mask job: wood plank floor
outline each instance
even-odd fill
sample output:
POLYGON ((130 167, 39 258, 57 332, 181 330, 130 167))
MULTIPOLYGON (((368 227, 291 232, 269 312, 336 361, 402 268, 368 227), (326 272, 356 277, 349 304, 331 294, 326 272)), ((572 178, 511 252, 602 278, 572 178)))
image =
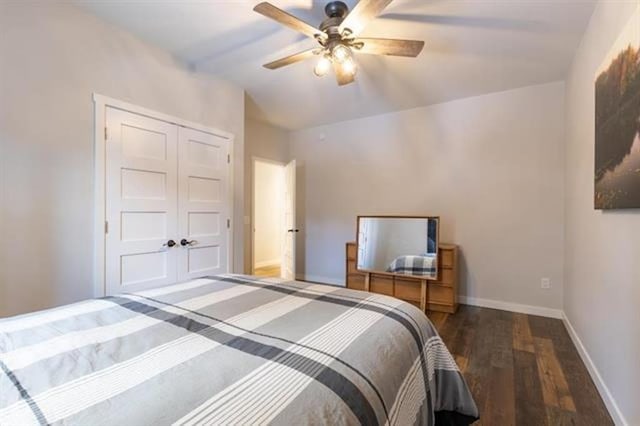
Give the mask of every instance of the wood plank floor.
POLYGON ((455 315, 434 312, 429 315, 463 373, 478 406, 481 419, 475 425, 594 425, 594 426, 614 424, 561 320, 462 305, 455 315))
POLYGON ((262 277, 280 277, 280 267, 279 265, 277 266, 270 266, 258 268, 255 268, 254 273, 254 275, 262 277))

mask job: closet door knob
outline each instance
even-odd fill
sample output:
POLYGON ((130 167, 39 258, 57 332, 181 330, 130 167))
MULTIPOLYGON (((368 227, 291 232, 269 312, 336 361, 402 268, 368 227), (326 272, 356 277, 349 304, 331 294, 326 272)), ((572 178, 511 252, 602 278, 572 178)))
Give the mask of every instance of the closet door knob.
POLYGON ((167 242, 163 244, 163 247, 167 247, 171 248, 175 246, 176 244, 177 243, 173 240, 168 240, 167 242))
POLYGON ((292 232, 298 233, 299 231, 299 229, 288 229, 287 232, 289 232, 294 233, 292 232))
POLYGON ((197 244, 197 241, 195 240, 188 241, 188 240, 183 238, 180 242, 181 246, 192 246, 197 244))

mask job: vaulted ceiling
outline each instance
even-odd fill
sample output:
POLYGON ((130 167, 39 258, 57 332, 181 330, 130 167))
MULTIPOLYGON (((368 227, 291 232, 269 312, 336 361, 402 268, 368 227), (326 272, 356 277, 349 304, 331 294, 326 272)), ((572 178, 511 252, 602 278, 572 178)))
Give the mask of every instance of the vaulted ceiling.
MULTIPOLYGON (((247 115, 291 130, 443 102, 498 91, 563 79, 594 8, 594 0, 395 0, 380 17, 367 26, 361 36, 425 40, 426 45, 418 59, 356 55, 359 69, 355 84, 338 88, 331 74, 320 79, 313 74, 314 60, 307 61, 274 71, 263 68, 264 63, 315 46, 315 42, 252 11, 258 0, 166 1, 93 1, 77 0, 77 4, 104 19, 133 33, 141 38, 166 50, 195 69, 232 81, 247 91, 247 115)), ((314 25, 319 24, 324 17, 323 9, 326 1, 296 0, 270 0, 273 4, 314 25)), ((348 6, 353 7, 357 1, 347 0, 348 6)))

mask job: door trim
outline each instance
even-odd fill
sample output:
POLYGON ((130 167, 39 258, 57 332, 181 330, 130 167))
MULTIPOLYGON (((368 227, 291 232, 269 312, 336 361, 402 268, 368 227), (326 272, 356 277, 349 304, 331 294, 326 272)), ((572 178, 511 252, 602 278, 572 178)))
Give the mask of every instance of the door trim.
POLYGON ((255 275, 255 234, 254 230, 255 222, 255 176, 256 162, 261 162, 280 166, 284 168, 287 163, 256 156, 252 156, 251 169, 251 191, 250 234, 251 249, 250 258, 250 271, 251 275, 255 275))
POLYGON ((137 114, 143 116, 218 136, 229 140, 230 144, 229 152, 230 160, 228 173, 229 191, 228 197, 229 209, 229 218, 231 225, 228 229, 228 262, 227 269, 232 272, 234 263, 234 198, 234 144, 235 138, 233 134, 139 106, 95 93, 93 93, 94 111, 94 240, 93 293, 94 297, 102 297, 106 295, 105 263, 106 247, 105 229, 106 219, 106 137, 105 133, 106 121, 106 109, 109 107, 137 114))

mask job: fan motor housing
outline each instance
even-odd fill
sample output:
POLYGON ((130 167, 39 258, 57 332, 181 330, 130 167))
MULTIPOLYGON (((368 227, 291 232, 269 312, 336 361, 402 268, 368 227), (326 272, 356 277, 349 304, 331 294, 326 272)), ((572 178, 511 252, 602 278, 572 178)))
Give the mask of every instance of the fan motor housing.
POLYGON ((341 38, 339 27, 349 12, 348 6, 340 0, 328 3, 325 7, 325 12, 328 17, 320 24, 319 29, 328 35, 330 39, 333 38, 341 38))
POLYGON ((345 18, 341 18, 335 17, 333 18, 328 18, 324 20, 321 24, 319 28, 321 31, 326 32, 329 36, 333 33, 339 34, 338 33, 338 28, 344 19, 345 18))
POLYGON ((344 2, 340 1, 333 1, 328 3, 325 7, 325 11, 326 15, 330 18, 345 18, 348 12, 348 6, 344 2))

